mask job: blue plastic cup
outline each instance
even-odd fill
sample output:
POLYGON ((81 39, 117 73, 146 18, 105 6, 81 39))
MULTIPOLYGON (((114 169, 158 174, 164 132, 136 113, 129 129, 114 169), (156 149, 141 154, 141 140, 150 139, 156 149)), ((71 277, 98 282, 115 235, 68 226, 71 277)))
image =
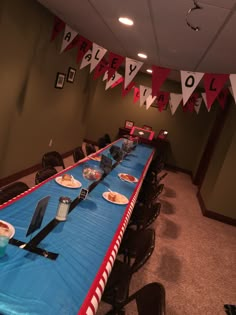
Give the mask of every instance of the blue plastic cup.
POLYGON ((6 251, 7 246, 9 241, 9 238, 6 236, 4 236, 0 235, 0 258, 4 256, 6 251))

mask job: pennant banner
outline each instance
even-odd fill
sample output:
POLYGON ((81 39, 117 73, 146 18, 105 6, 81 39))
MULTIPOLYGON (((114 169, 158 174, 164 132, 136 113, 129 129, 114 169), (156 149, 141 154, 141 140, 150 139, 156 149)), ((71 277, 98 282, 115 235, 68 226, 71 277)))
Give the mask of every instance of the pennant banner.
POLYGON ((157 95, 157 100, 158 110, 161 112, 165 109, 169 102, 170 93, 168 92, 158 92, 157 95))
POLYGON ((94 79, 96 79, 106 72, 108 68, 108 64, 103 58, 96 67, 94 73, 94 79))
POLYGON ((154 96, 152 96, 151 94, 147 97, 146 102, 146 110, 150 109, 149 108, 153 103, 156 99, 158 97, 154 96))
POLYGON ((115 87, 124 81, 124 78, 122 77, 120 78, 119 78, 116 82, 111 85, 111 88, 114 88, 115 87))
POLYGON ((121 76, 117 71, 112 77, 111 79, 106 82, 105 90, 109 89, 109 88, 119 80, 122 78, 122 74, 121 76))
POLYGON ((84 56, 81 63, 80 68, 81 69, 87 66, 91 63, 92 53, 92 52, 90 49, 84 56))
POLYGON ((202 101, 202 97, 198 97, 194 106, 194 109, 197 114, 199 114, 200 109, 201 107, 202 101))
POLYGON ((141 85, 140 86, 140 107, 142 106, 151 93, 152 92, 151 88, 141 85))
POLYGON ((77 36, 78 32, 73 30, 70 26, 66 25, 65 28, 63 39, 60 52, 61 54, 65 49, 73 40, 76 36, 77 36))
POLYGON ((224 88, 219 94, 217 98, 218 101, 222 109, 224 109, 228 99, 229 92, 228 88, 224 88))
POLYGON ((90 65, 90 72, 94 71, 93 70, 102 59, 103 58, 107 51, 108 50, 100 46, 95 43, 93 43, 92 52, 92 57, 90 65))
POLYGON ((157 92, 158 93, 160 88, 166 79, 169 74, 170 70, 170 69, 159 67, 153 65, 152 68, 152 96, 157 96, 157 92))
POLYGON ((185 105, 189 98, 192 94, 202 78, 204 74, 205 73, 192 72, 184 71, 180 71, 181 77, 182 90, 183 98, 183 105, 185 105))
POLYGON ((230 77, 231 87, 229 89, 231 93, 234 98, 235 102, 236 100, 236 74, 230 74, 229 79, 230 77))
POLYGON ((72 41, 65 49, 64 52, 68 51, 77 46, 78 46, 79 39, 79 35, 77 35, 72 41))
POLYGON ((78 42, 78 49, 77 58, 76 62, 79 63, 79 62, 84 56, 88 51, 89 50, 93 51, 92 50, 92 42, 81 36, 80 35, 78 42))
POLYGON ((108 77, 108 81, 112 76, 118 69, 123 62, 124 61, 124 57, 121 56, 113 53, 111 52, 110 52, 109 56, 109 60, 108 77))
POLYGON ((204 101, 207 111, 210 112, 211 106, 210 109, 207 105, 207 102, 206 93, 201 93, 203 101, 204 101))
POLYGON ((123 80, 122 89, 122 97, 126 96, 131 89, 135 86, 135 82, 133 81, 126 87, 128 88, 124 88, 124 82, 123 80))
POLYGON ((142 66, 143 64, 143 62, 137 61, 126 57, 125 64, 125 81, 124 88, 126 88, 136 75, 142 66))
POLYGON ((65 23, 59 18, 56 15, 54 18, 54 23, 52 32, 50 41, 53 41, 57 36, 64 28, 65 27, 65 23))
POLYGON ((134 87, 134 97, 133 101, 134 103, 137 102, 140 98, 140 91, 138 87, 134 87))
POLYGON ((204 76, 204 84, 205 88, 207 105, 209 109, 210 109, 214 101, 223 87, 227 80, 228 80, 229 76, 228 74, 212 74, 206 73, 204 76))
POLYGON ((182 99, 182 94, 170 93, 170 101, 169 99, 170 108, 172 115, 174 115, 182 99))

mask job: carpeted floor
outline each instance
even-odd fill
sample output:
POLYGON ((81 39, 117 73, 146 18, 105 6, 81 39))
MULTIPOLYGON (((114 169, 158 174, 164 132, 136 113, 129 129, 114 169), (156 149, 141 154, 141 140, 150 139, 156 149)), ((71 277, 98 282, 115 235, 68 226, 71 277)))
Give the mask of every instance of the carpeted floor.
MULTIPOLYGON (((168 172, 168 174, 163 181, 165 185, 164 189, 159 199, 162 205, 161 209, 161 213, 157 220, 152 225, 156 232, 156 247, 149 261, 144 265, 142 269, 133 276, 131 283, 130 293, 134 292, 149 282, 160 282, 164 285, 166 292, 166 315, 225 315, 223 304, 236 304, 236 228, 214 220, 203 217, 196 197, 197 187, 193 185, 191 179, 188 175, 181 173, 168 172)), ((101 301, 97 314, 100 315, 104 314, 110 307, 101 301)), ((21 179, 31 186, 34 186, 34 173, 32 175, 21 179)), ((137 314, 133 303, 127 310, 126 315, 132 315, 137 314)), ((72 163, 71 156, 65 160, 66 167, 72 163)))

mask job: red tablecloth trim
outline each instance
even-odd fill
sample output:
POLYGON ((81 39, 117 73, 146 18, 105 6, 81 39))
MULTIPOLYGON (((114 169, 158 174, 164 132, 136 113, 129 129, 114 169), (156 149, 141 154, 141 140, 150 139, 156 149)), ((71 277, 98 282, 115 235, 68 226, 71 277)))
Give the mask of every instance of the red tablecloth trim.
POLYGON ((144 178, 154 155, 154 151, 148 160, 136 187, 131 197, 125 212, 120 223, 118 228, 110 245, 106 254, 103 262, 92 284, 82 305, 79 311, 78 310, 78 315, 94 315, 96 312, 109 275, 111 271, 113 265, 121 242, 122 238, 128 223, 137 199, 139 191, 141 187, 144 178))

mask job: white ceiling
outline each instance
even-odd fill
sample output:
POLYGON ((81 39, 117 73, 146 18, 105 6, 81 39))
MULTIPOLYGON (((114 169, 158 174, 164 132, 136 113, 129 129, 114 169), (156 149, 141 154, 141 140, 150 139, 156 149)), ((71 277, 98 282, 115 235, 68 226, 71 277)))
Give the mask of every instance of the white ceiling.
POLYGON ((179 80, 179 70, 219 73, 236 73, 236 41, 234 33, 236 29, 236 0, 210 0, 196 1, 203 9, 193 11, 188 16, 188 20, 194 27, 198 26, 200 31, 195 31, 186 24, 186 16, 189 9, 194 7, 193 0, 82 0, 37 0, 43 5, 69 25, 81 35, 112 52, 127 57, 140 60, 136 53, 143 52, 149 56, 141 70, 145 71, 152 64, 172 69, 169 78, 179 80), (118 16, 128 16, 134 20, 134 26, 126 27, 118 22, 118 16))

